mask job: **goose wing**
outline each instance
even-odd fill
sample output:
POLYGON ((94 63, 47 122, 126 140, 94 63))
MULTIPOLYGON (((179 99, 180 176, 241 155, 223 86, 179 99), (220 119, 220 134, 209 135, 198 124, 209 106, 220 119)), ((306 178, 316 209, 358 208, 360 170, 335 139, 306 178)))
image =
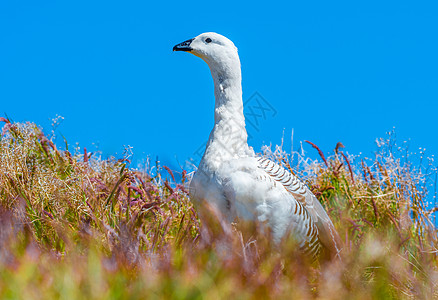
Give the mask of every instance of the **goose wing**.
POLYGON ((338 256, 341 249, 341 240, 329 216, 319 201, 306 185, 295 176, 280 165, 264 157, 257 157, 259 168, 263 169, 273 180, 282 184, 288 192, 292 194, 297 201, 302 204, 305 209, 312 217, 319 231, 319 238, 324 247, 328 250, 331 255, 338 256))

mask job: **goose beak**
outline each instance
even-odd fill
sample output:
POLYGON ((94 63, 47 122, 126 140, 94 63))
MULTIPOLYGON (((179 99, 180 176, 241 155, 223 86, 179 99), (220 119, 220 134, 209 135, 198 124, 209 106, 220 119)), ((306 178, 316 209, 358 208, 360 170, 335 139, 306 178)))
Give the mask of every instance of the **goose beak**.
POLYGON ((178 44, 173 47, 173 51, 189 51, 193 50, 190 46, 191 42, 195 39, 193 38, 178 44))

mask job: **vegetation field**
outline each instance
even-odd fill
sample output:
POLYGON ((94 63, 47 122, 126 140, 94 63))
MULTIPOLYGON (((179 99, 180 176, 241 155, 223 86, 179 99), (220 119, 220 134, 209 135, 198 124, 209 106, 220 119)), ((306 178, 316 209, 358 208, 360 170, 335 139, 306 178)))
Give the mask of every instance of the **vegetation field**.
POLYGON ((1 117, 3 124, 0 143, 0 299, 413 299, 427 299, 438 298, 437 234, 433 217, 436 195, 437 171, 432 159, 425 158, 424 153, 413 154, 405 147, 397 147, 392 133, 377 141, 376 152, 371 158, 348 154, 340 142, 327 158, 313 143, 305 143, 306 149, 320 155, 316 161, 301 153, 287 153, 280 147, 263 149, 263 154, 280 163, 305 181, 327 210, 344 242, 340 260, 311 262, 298 251, 291 238, 280 245, 271 245, 268 232, 262 232, 257 225, 238 222, 229 224, 210 208, 206 207, 211 216, 201 223, 188 195, 188 183, 192 174, 183 170, 173 170, 152 161, 139 168, 130 167, 129 157, 103 159, 80 148, 57 147, 51 138, 33 123, 13 123, 1 117))

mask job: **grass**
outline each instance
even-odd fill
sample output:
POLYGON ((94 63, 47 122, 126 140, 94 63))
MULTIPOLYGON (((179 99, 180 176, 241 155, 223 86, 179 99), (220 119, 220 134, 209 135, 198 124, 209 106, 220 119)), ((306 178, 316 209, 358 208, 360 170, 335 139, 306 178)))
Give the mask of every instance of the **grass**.
POLYGON ((188 197, 187 186, 191 175, 182 170, 181 182, 175 182, 173 171, 163 166, 147 164, 139 169, 130 168, 128 159, 103 159, 78 149, 71 153, 68 148, 61 150, 33 123, 12 123, 5 119, 0 119, 5 123, 0 143, 0 298, 5 299, 143 299, 147 298, 204 299, 236 298, 241 299, 265 298, 280 299, 341 299, 438 298, 437 233, 432 221, 433 207, 426 202, 434 199, 437 172, 432 161, 425 158, 423 153, 414 157, 406 149, 397 147, 392 136, 379 140, 375 157, 369 159, 344 153, 342 144, 337 145, 332 155, 326 158, 315 144, 309 143, 321 153, 321 160, 313 160, 301 153, 285 153, 281 147, 263 149, 264 155, 281 163, 305 181, 327 209, 344 242, 341 261, 329 261, 316 264, 308 261, 296 248, 292 240, 287 240, 278 247, 271 246, 268 234, 260 232, 256 225, 243 223, 229 224, 219 217, 208 218, 202 225, 188 197))

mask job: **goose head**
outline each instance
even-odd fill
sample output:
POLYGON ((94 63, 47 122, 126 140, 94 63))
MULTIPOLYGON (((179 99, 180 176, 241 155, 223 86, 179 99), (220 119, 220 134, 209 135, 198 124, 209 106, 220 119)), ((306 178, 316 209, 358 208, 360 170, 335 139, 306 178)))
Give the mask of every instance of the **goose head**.
POLYGON ((185 41, 174 46, 172 51, 182 51, 190 53, 201 58, 208 64, 213 75, 213 77, 217 77, 221 81, 227 78, 233 78, 240 77, 240 62, 237 48, 231 40, 219 34, 212 32, 203 33, 194 38, 185 41))

